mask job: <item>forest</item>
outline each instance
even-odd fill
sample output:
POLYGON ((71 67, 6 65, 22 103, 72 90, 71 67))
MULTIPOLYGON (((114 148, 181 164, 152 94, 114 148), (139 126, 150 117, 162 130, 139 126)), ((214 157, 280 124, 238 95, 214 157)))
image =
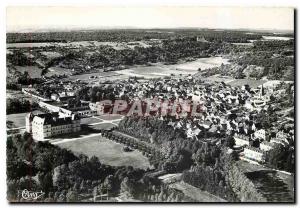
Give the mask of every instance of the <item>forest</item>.
POLYGON ((104 30, 77 31, 63 32, 55 32, 33 33, 7 33, 7 43, 22 42, 56 42, 79 41, 100 41, 123 42, 144 40, 155 39, 159 39, 180 38, 190 36, 198 36, 203 37, 209 41, 216 41, 239 42, 246 42, 250 39, 259 39, 262 37, 261 34, 248 34, 244 31, 240 31, 224 30, 219 31, 207 29, 192 29, 157 29, 153 30, 145 29, 146 30, 138 29, 126 29, 104 30))
POLYGON ((118 130, 134 136, 146 142, 153 144, 163 152, 167 159, 156 161, 155 166, 170 173, 179 172, 183 171, 183 181, 201 189, 217 195, 230 201, 237 201, 239 200, 231 190, 230 186, 226 181, 226 169, 229 164, 237 160, 237 154, 234 152, 230 154, 226 153, 228 149, 233 147, 234 141, 232 137, 224 138, 219 138, 222 141, 220 146, 211 143, 193 139, 187 139, 183 132, 178 132, 171 127, 167 126, 166 122, 156 119, 143 119, 127 117, 119 123, 118 130))

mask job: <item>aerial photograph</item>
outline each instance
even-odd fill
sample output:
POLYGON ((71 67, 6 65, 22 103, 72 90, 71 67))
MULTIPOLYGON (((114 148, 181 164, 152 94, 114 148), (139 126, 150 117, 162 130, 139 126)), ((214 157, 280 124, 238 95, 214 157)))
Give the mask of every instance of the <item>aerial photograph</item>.
POLYGON ((6 167, 7 201, 11 203, 146 203, 295 203, 295 83, 295 38, 294 33, 295 9, 287 7, 236 7, 122 6, 88 6, 84 7, 58 6, 11 6, 6 8, 6 167))

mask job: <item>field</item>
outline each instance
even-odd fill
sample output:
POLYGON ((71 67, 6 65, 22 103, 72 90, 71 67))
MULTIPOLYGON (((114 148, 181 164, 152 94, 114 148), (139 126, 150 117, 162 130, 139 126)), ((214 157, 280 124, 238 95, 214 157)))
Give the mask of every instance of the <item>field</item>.
POLYGON ((115 125, 111 123, 100 123, 102 124, 97 124, 92 126, 91 128, 95 130, 100 130, 105 129, 103 130, 108 130, 116 126, 117 125, 115 125))
POLYGON ((88 118, 81 118, 81 124, 87 124, 85 125, 96 123, 103 122, 103 120, 96 118, 90 117, 86 117, 88 118))
POLYGON ((116 73, 129 76, 133 76, 149 78, 157 78, 163 76, 170 76, 171 74, 178 75, 187 75, 196 73, 200 67, 203 71, 205 69, 214 67, 219 66, 223 63, 223 64, 227 64, 228 60, 221 57, 210 57, 208 58, 200 58, 194 61, 192 61, 170 65, 164 65, 160 63, 156 64, 152 66, 140 66, 132 67, 128 69, 117 71, 116 72, 116 73))
POLYGON ((116 114, 106 114, 97 116, 94 117, 109 121, 119 119, 123 118, 121 117, 123 116, 116 114))
POLYGON ((193 72, 197 72, 200 67, 202 71, 203 70, 210 68, 221 66, 221 64, 228 64, 228 59, 227 59, 220 57, 211 57, 207 58, 200 58, 194 61, 192 61, 180 64, 170 65, 180 70, 190 71, 193 72))
POLYGON ((114 79, 128 79, 128 76, 121 76, 121 74, 118 74, 112 71, 104 72, 98 71, 100 72, 87 73, 75 75, 70 76, 67 80, 78 80, 85 81, 91 83, 97 83, 101 80, 102 81, 107 79, 107 80, 111 81, 114 79), (97 76, 97 78, 90 79, 91 76, 97 76))
POLYGON ((235 87, 238 86, 239 86, 239 87, 247 84, 252 88, 256 88, 261 85, 267 82, 267 80, 260 80, 244 79, 236 79, 232 81, 227 83, 228 84, 235 87))
POLYGON ((22 73, 25 73, 23 72, 27 71, 30 77, 33 78, 40 78, 41 76, 42 69, 36 66, 15 66, 16 70, 22 73))
POLYGON ((27 95, 23 93, 20 91, 7 89, 6 92, 6 99, 11 98, 22 99, 27 99, 32 100, 32 97, 29 95, 27 95))
POLYGON ((47 73, 46 76, 61 75, 71 75, 71 70, 69 69, 58 67, 54 66, 56 67, 51 67, 49 68, 47 73))
POLYGON ((218 74, 208 77, 201 78, 201 80, 202 80, 210 82, 223 82, 234 87, 241 87, 245 85, 249 85, 252 88, 256 88, 261 85, 269 81, 267 80, 263 80, 245 79, 235 79, 231 77, 227 76, 221 76, 218 74))
POLYGON ((232 77, 226 76, 221 76, 218 74, 215 75, 207 77, 203 77, 203 79, 201 76, 201 80, 213 83, 216 82, 221 82, 228 83, 233 81, 234 79, 232 77))
POLYGON ((148 159, 139 152, 135 150, 131 152, 125 152, 122 150, 123 146, 122 144, 119 144, 99 136, 95 136, 93 137, 87 138, 56 144, 60 147, 65 148, 70 150, 76 154, 84 154, 90 157, 95 156, 99 158, 100 162, 106 164, 114 166, 132 166, 136 168, 140 168, 147 169, 150 165, 148 159))
POLYGON ((25 125, 25 115, 28 113, 20 113, 16 114, 11 114, 6 116, 6 120, 8 121, 12 121, 13 123, 14 128, 24 127, 25 125))

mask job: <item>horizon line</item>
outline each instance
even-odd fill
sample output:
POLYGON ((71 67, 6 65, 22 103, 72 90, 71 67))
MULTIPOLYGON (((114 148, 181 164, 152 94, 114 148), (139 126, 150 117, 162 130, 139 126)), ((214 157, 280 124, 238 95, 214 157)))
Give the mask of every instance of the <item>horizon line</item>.
POLYGON ((148 27, 126 26, 101 26, 97 27, 93 26, 89 27, 71 26, 71 28, 72 27, 73 28, 67 29, 68 26, 65 27, 61 26, 48 26, 50 27, 45 27, 34 29, 36 28, 25 28, 18 30, 7 30, 6 33, 37 33, 58 32, 84 31, 103 30, 148 30, 169 30, 184 29, 205 30, 229 30, 248 31, 265 32, 269 32, 273 31, 285 33, 294 33, 294 27, 291 31, 291 29, 261 28, 231 28, 209 27, 195 27, 191 26, 169 27, 148 27))

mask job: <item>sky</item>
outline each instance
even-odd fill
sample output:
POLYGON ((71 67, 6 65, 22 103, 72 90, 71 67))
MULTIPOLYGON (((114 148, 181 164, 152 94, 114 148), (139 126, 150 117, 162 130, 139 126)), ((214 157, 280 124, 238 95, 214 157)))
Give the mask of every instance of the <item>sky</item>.
POLYGON ((75 29, 127 27, 146 28, 171 28, 186 27, 209 28, 236 29, 257 29, 280 30, 293 30, 294 26, 294 14, 293 8, 252 7, 165 7, 161 6, 151 7, 75 7, 30 7, 8 7, 6 13, 7 32, 21 32, 39 30, 64 29, 68 30, 75 29))

